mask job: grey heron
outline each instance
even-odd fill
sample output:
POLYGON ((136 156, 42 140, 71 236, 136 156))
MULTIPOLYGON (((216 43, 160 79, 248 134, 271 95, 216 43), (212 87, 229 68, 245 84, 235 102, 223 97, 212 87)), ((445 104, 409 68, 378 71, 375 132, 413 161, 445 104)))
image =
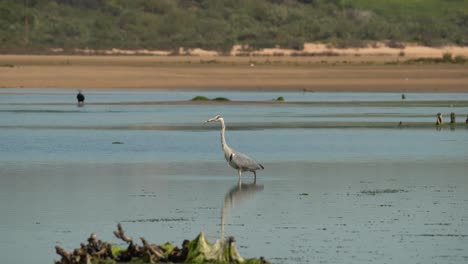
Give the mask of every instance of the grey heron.
POLYGON ((207 120, 206 123, 213 122, 221 122, 221 145, 224 153, 224 157, 231 167, 238 171, 239 179, 241 179, 242 172, 247 171, 251 171, 254 175, 254 180, 256 180, 256 170, 264 169, 264 166, 248 156, 242 153, 236 151, 229 147, 226 142, 225 137, 225 126, 224 119, 219 115, 207 120))

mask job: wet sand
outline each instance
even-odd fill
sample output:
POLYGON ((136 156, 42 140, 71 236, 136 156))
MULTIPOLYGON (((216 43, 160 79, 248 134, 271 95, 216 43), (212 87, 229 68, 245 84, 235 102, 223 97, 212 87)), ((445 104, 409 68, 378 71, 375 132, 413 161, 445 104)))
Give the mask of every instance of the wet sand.
POLYGON ((252 91, 314 91, 405 92, 468 92, 468 65, 438 64, 410 65, 398 63, 406 59, 393 56, 350 56, 273 57, 234 57, 164 56, 70 56, 58 55, 54 56, 38 55, 0 55, 0 88, 86 88, 111 89, 122 88, 192 90, 229 90, 252 91))

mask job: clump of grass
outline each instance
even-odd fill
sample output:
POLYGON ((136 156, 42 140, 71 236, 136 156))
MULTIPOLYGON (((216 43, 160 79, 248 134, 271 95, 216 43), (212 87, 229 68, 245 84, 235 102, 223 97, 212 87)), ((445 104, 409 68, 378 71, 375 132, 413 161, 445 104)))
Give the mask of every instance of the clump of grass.
POLYGON ((230 99, 223 97, 218 97, 211 99, 207 97, 203 96, 196 96, 190 100, 193 101, 230 101, 230 99))
POLYGON ((399 189, 378 189, 374 190, 365 190, 361 191, 361 194, 370 195, 385 194, 395 193, 406 192, 405 190, 399 189))
POLYGON ((405 49, 405 47, 406 47, 404 43, 394 40, 391 40, 386 42, 387 47, 398 49, 405 49))
POLYGON ((204 96, 195 96, 195 97, 190 100, 192 101, 209 101, 210 99, 204 96))
POLYGON ((453 63, 459 64, 463 64, 468 63, 468 58, 460 55, 456 56, 453 60, 453 63))
POLYGON ((291 55, 293 57, 317 57, 315 56, 324 57, 339 56, 339 53, 330 51, 327 51, 323 52, 292 52, 291 55))
POLYGON ((119 141, 116 141, 112 142, 112 144, 124 144, 124 143, 119 141))
POLYGON ((280 96, 276 98, 276 101, 282 101, 280 102, 285 101, 284 97, 282 96, 280 96))
POLYGON ((445 62, 451 62, 452 60, 452 54, 450 53, 444 53, 442 56, 442 61, 445 62))
POLYGON ((468 63, 468 58, 460 55, 453 57, 451 53, 444 53, 441 58, 419 58, 408 60, 405 62, 408 64, 420 63, 421 64, 434 64, 441 63, 460 64, 464 64, 468 63))
POLYGON ((220 63, 216 60, 200 60, 200 64, 215 64, 220 63))
POLYGON ((0 67, 14 68, 15 66, 12 64, 1 64, 0 67))
POLYGON ((213 99, 211 100, 213 101, 230 101, 230 99, 223 97, 217 97, 213 99))

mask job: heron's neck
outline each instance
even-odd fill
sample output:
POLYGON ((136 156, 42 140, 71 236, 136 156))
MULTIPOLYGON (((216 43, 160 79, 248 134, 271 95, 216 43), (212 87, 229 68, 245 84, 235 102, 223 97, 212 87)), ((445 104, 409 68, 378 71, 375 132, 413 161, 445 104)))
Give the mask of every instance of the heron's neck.
POLYGON ((225 138, 225 127, 224 120, 220 120, 222 128, 221 131, 221 141, 222 151, 223 149, 225 159, 229 162, 230 161, 230 157, 232 153, 232 151, 228 145, 227 144, 225 138))
POLYGON ((225 125, 223 120, 221 120, 221 144, 224 151, 226 146, 227 147, 228 147, 225 139, 225 125))

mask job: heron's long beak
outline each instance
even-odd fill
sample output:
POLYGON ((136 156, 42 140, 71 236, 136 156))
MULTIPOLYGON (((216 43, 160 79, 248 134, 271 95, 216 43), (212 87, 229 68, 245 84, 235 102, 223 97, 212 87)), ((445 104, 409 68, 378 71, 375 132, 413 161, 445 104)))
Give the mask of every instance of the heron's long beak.
POLYGON ((216 118, 211 118, 205 121, 205 123, 207 123, 212 122, 216 120, 216 118))

